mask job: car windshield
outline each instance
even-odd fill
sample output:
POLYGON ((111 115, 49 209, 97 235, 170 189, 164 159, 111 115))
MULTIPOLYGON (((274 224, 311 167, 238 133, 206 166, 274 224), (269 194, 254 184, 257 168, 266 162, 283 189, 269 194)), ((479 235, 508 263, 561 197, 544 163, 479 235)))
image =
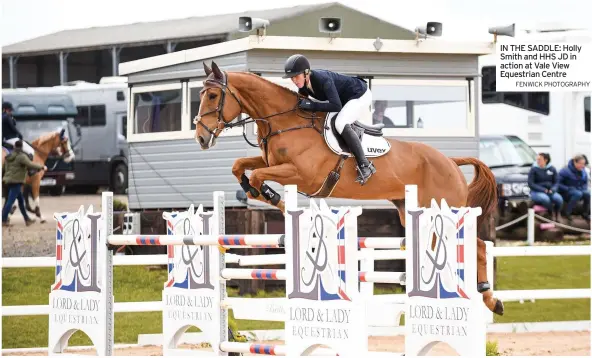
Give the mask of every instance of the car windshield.
POLYGON ((497 138, 481 138, 480 143, 480 152, 479 156, 482 161, 487 164, 490 168, 508 166, 528 166, 533 164, 536 160, 536 152, 523 141, 521 139, 513 137, 501 137, 497 138))
POLYGON ((17 119, 16 123, 19 130, 23 135, 23 139, 29 142, 31 142, 41 136, 50 132, 57 131, 61 131, 64 127, 66 131, 65 135, 69 137, 69 132, 68 123, 66 120, 58 119, 17 119))

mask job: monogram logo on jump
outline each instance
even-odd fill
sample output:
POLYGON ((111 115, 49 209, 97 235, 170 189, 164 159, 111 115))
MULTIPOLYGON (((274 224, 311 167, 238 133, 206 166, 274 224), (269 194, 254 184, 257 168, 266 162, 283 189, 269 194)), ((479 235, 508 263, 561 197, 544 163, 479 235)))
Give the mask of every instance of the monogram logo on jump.
POLYGON ((301 211, 289 212, 293 219, 294 234, 292 242, 293 247, 294 273, 293 279, 294 283, 293 291, 288 294, 288 298, 300 298, 323 301, 332 300, 349 300, 346 288, 347 278, 345 272, 345 261, 344 248, 345 242, 343 213, 334 213, 326 205, 316 206, 312 201, 310 211, 301 211), (298 224, 302 220, 310 220, 310 225, 306 231, 300 231, 298 224), (305 213, 311 213, 309 219, 305 213))
POLYGON ((93 214, 91 205, 85 215, 83 205, 78 212, 66 214, 57 214, 53 217, 57 222, 56 247, 56 279, 51 291, 58 290, 76 292, 101 292, 101 283, 98 277, 97 266, 98 244, 98 227, 101 213, 93 214))
POLYGON ((412 270, 412 289, 408 296, 417 296, 442 299, 451 298, 470 298, 466 295, 464 256, 464 217, 469 212, 465 209, 461 212, 457 209, 451 209, 443 201, 443 206, 440 210, 434 200, 431 208, 410 212, 412 216, 412 224, 418 230, 413 230, 413 235, 411 259, 414 270, 412 270))
MULTIPOLYGON (((167 245, 168 259, 168 279, 164 286, 188 289, 208 288, 213 290, 213 286, 210 279, 209 269, 211 260, 208 247, 197 245, 167 245)), ((192 204, 187 212, 164 213, 163 215, 167 222, 167 235, 182 235, 187 236, 202 235, 206 235, 210 233, 210 218, 213 216, 211 212, 204 213, 201 204, 196 212, 192 204)))

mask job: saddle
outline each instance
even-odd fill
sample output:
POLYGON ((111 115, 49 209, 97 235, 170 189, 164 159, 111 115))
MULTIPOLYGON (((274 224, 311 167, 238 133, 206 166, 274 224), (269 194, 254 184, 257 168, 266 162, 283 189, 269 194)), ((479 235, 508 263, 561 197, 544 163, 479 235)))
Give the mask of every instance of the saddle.
MULTIPOLYGON (((390 151, 390 143, 383 135, 382 129, 385 124, 368 125, 364 124, 357 120, 351 126, 358 136, 362 144, 366 157, 371 158, 379 157, 386 154, 390 151)), ((345 142, 335 127, 335 122, 338 112, 327 113, 325 123, 324 138, 329 148, 338 155, 350 157, 353 155, 345 142)))

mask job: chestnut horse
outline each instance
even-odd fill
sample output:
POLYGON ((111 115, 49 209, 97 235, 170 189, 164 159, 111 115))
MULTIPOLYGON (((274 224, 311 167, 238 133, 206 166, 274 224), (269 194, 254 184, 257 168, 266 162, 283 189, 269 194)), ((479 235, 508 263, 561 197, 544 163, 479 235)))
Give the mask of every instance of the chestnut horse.
MULTIPOLYGON (((204 63, 206 78, 202 92, 199 113, 194 120, 196 124, 195 138, 203 150, 213 147, 223 129, 245 124, 247 120, 256 122, 258 143, 263 155, 237 159, 233 165, 232 172, 249 198, 260 200, 278 207, 284 212, 284 203, 276 192, 263 182, 267 180, 284 185, 296 185, 301 193, 311 197, 327 197, 368 200, 389 200, 397 207, 401 225, 405 226, 405 184, 416 184, 418 188, 418 203, 420 207, 430 207, 432 198, 439 202, 444 198, 450 206, 482 207, 482 213, 477 222, 480 237, 488 237, 487 229, 490 218, 497 208, 497 191, 495 179, 489 168, 478 159, 468 157, 448 158, 434 148, 419 142, 405 142, 390 138, 384 140, 383 144, 391 147, 386 153, 372 158, 377 171, 363 187, 356 183, 356 165, 352 157, 330 149, 324 137, 325 124, 327 114, 300 111, 297 107, 299 94, 254 74, 243 72, 223 72, 213 61, 211 69, 204 63), (472 165, 475 170, 474 178, 468 186, 460 165, 472 165), (232 122, 242 113, 246 113, 250 118, 232 122), (246 170, 252 171, 249 179, 245 174, 246 170)), ((484 304, 494 313, 503 315, 503 302, 495 297, 487 280, 485 242, 478 237, 477 262, 478 291, 482 293, 484 304)), ((380 137, 381 126, 363 126, 357 123, 357 131, 380 137)))
MULTIPOLYGON (((34 140, 31 145, 34 150, 33 162, 39 164, 44 165, 49 155, 54 151, 67 163, 71 162, 74 158, 74 153, 71 147, 70 142, 65 135, 65 128, 64 130, 47 133, 34 140)), ((41 180, 45 172, 41 169, 32 176, 27 174, 26 180, 24 188, 26 208, 30 213, 35 213, 42 223, 46 221, 41 212, 39 198, 41 180), (30 206, 29 199, 30 195, 34 201, 35 205, 34 209, 30 206)), ((6 155, 5 149, 2 152, 2 164, 3 168, 6 155)), ((17 203, 15 203, 11 211, 12 214, 15 211, 17 203)))

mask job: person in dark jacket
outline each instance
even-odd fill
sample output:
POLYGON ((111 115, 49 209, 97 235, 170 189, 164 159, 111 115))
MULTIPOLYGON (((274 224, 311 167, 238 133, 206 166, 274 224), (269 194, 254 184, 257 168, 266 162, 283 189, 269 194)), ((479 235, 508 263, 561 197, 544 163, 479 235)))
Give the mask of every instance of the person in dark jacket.
POLYGON ((531 168, 528 175, 528 183, 530 190, 530 196, 534 203, 545 207, 550 215, 552 215, 554 220, 558 222, 559 214, 563 204, 563 197, 558 193, 559 183, 559 177, 556 168, 549 163, 551 159, 549 153, 539 153, 536 161, 531 168))
POLYGON ((33 148, 29 144, 25 142, 23 140, 23 136, 16 126, 16 121, 12 115, 13 109, 13 105, 9 102, 3 102, 2 107, 2 138, 3 146, 10 148, 14 147, 15 142, 19 140, 23 141, 23 150, 24 152, 28 154, 31 160, 33 160, 34 152, 33 148))
POLYGON ((348 76, 326 70, 312 70, 308 60, 304 55, 296 54, 287 59, 285 66, 285 74, 282 78, 290 78, 299 89, 299 93, 308 98, 302 98, 299 102, 299 108, 303 110, 325 112, 339 112, 335 122, 336 129, 345 141, 357 161, 359 174, 356 180, 363 186, 376 170, 372 162, 368 161, 365 155, 364 150, 358 137, 351 127, 352 123, 363 117, 370 117, 372 97, 368 84, 360 78, 348 76), (324 103, 312 101, 307 97, 311 97, 319 101, 327 101, 324 103))
POLYGON ((581 216, 588 221, 590 220, 590 191, 588 185, 588 174, 586 171, 586 157, 583 155, 577 155, 569 161, 567 166, 561 169, 559 173, 559 191, 562 195, 567 203, 565 210, 565 215, 568 220, 571 220, 571 216, 574 208, 579 201, 583 200, 584 211, 581 216))
POLYGON ((14 202, 18 199, 18 205, 27 226, 35 222, 28 215, 26 209, 22 192, 22 187, 26 179, 27 169, 40 169, 47 170, 46 166, 34 163, 29 159, 28 155, 23 152, 23 142, 19 140, 15 142, 14 149, 11 153, 6 156, 3 181, 8 188, 8 192, 6 201, 2 211, 2 220, 3 226, 8 226, 8 216, 14 202))

